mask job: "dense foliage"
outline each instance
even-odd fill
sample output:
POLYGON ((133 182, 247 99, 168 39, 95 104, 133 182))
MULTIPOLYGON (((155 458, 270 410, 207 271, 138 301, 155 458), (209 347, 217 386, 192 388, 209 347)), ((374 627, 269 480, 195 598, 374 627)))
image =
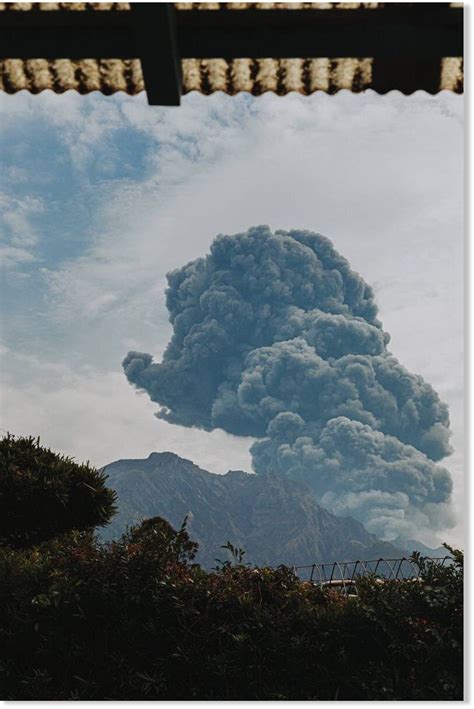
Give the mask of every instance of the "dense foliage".
POLYGON ((173 535, 161 520, 154 520, 144 529, 133 529, 118 542, 99 546, 89 534, 73 533, 66 538, 24 551, 5 548, 0 551, 0 692, 3 699, 391 699, 460 699, 462 695, 462 567, 460 561, 442 570, 426 564, 423 583, 360 581, 358 599, 347 598, 300 581, 289 568, 249 568, 244 565, 223 564, 211 574, 188 562, 194 551, 184 529, 173 535))
POLYGON ((115 512, 115 494, 105 486, 106 476, 85 463, 80 465, 69 459, 41 446, 38 439, 9 436, 0 439, 0 543, 18 547, 22 547, 41 542, 62 533, 76 529, 92 529, 106 524, 115 512))
POLYGON ((8 512, 15 535, 8 537, 2 518, 3 542, 0 546, 0 698, 13 700, 264 699, 374 700, 379 699, 443 700, 462 699, 462 554, 455 553, 455 563, 443 569, 419 559, 422 573, 421 582, 361 579, 355 599, 302 582, 289 568, 252 568, 243 563, 244 551, 227 544, 233 561, 219 562, 212 573, 193 563, 196 547, 183 527, 177 532, 162 518, 149 519, 110 544, 100 544, 89 527, 99 518, 102 523, 111 512, 112 500, 101 493, 103 479, 87 466, 78 466, 43 449, 29 438, 16 442, 9 440, 2 446, 2 512, 10 494, 21 514, 15 522, 15 508, 8 512), (53 519, 48 526, 39 513, 58 509, 61 498, 74 523, 66 525, 60 511, 54 538, 53 519), (37 497, 38 511, 31 510, 34 498, 28 491, 28 480, 37 497), (16 469, 25 483, 14 482, 16 469), (19 453, 20 462, 13 462, 13 451, 19 453))

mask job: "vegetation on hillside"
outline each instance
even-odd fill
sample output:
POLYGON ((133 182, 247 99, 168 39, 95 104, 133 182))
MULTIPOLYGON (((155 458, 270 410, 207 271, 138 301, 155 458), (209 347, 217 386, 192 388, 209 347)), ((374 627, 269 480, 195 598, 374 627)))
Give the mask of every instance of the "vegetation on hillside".
MULTIPOLYGON (((83 510, 85 525, 77 523, 51 537, 40 538, 32 526, 29 545, 3 537, 0 552, 0 698, 17 700, 102 699, 130 700, 183 699, 441 700, 462 699, 462 629, 463 561, 461 552, 454 552, 454 564, 443 569, 419 558, 422 582, 360 579, 356 599, 303 582, 288 568, 253 568, 243 563, 242 550, 227 546, 234 554, 232 561, 220 562, 212 573, 193 563, 196 547, 183 527, 177 531, 159 517, 132 528, 117 541, 102 545, 90 531, 91 511, 83 510)), ((43 450, 34 445, 30 464, 23 460, 35 490, 50 479, 39 465, 41 477, 35 478, 35 456, 42 461, 43 450)), ((5 473, 5 455, 0 456, 0 478, 11 475, 16 441, 10 440, 8 449, 9 472, 5 473)), ((2 484, 2 506, 8 503, 9 487, 2 484)), ((17 439, 19 454, 24 455, 25 440, 17 439)), ((96 494, 100 497, 102 481, 96 479, 96 494)), ((112 500, 104 513, 113 514, 112 500)))

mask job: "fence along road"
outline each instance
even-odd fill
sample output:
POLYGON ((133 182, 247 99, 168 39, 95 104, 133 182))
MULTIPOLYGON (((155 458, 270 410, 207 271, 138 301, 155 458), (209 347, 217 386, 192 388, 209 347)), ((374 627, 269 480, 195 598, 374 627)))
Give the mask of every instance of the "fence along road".
MULTIPOLYGON (((303 580, 308 581, 320 587, 330 587, 339 590, 348 595, 356 595, 356 582, 358 578, 371 576, 382 582, 386 580, 410 580, 415 581, 420 580, 421 568, 415 558, 402 557, 394 559, 381 558, 369 560, 337 561, 330 563, 318 563, 293 567, 295 573, 303 580)), ((452 557, 448 555, 444 557, 423 557, 424 560, 443 566, 452 562, 452 557)))

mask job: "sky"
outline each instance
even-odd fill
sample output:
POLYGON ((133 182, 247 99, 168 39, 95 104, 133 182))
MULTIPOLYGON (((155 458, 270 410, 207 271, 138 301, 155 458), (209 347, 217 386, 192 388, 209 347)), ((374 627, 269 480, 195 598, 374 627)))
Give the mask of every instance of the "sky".
POLYGON ((158 361, 172 333, 164 298, 167 272, 207 253, 217 233, 231 234, 265 223, 273 229, 308 229, 324 234, 373 288, 384 328, 391 335, 390 350, 407 369, 423 376, 450 407, 454 453, 442 462, 452 473, 458 525, 447 533, 450 541, 462 543, 463 487, 463 98, 447 92, 432 96, 419 92, 407 97, 395 92, 382 96, 373 93, 302 96, 186 95, 180 108, 147 107, 144 96, 55 94, 48 91, 36 96, 24 92, 0 97, 2 279, 1 362, 2 389, 0 427, 19 435, 40 435, 43 444, 99 466, 120 458, 147 457, 151 451, 171 450, 216 473, 239 468, 250 470, 250 439, 173 425, 152 416, 158 406, 128 384, 120 365, 128 350, 151 352, 158 361))

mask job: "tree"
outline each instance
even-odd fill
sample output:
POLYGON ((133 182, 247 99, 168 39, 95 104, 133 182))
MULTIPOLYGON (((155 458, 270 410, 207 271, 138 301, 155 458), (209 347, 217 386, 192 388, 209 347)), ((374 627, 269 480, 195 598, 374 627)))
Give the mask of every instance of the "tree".
POLYGON ((32 546, 72 530, 91 530, 95 527, 107 525, 116 510, 115 503, 116 493, 105 486, 106 475, 87 464, 76 464, 72 458, 63 456, 41 446, 39 438, 27 437, 15 437, 9 434, 0 441, 0 544, 18 548, 32 546))
POLYGON ((168 562, 178 564, 186 564, 194 559, 198 549, 198 544, 190 539, 186 530, 187 516, 185 517, 180 529, 176 531, 167 520, 158 516, 146 519, 138 525, 132 526, 121 538, 123 543, 133 546, 137 544, 147 548, 149 554, 157 561, 168 562))

